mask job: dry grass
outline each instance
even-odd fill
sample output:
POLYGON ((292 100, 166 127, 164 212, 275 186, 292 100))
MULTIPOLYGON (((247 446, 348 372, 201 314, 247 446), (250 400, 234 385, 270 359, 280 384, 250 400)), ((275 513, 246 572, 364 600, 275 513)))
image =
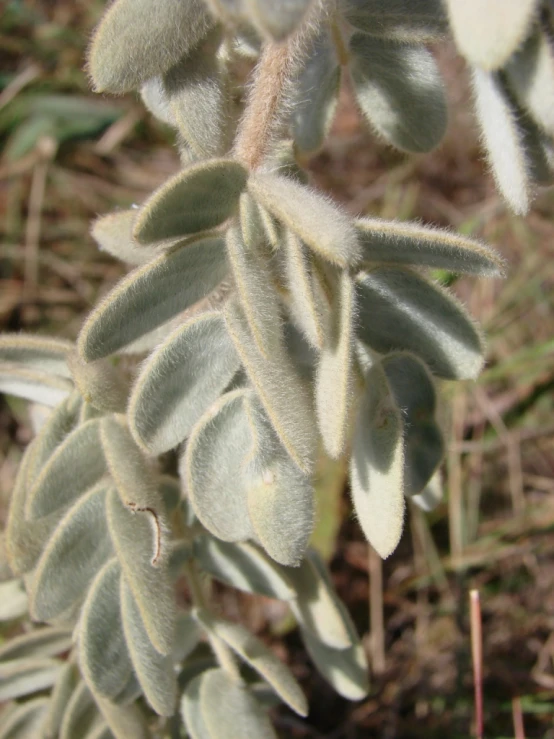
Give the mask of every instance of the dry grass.
MULTIPOLYGON (((528 219, 515 218, 505 209, 481 163, 461 64, 448 50, 440 52, 453 112, 448 138, 432 155, 407 159, 382 147, 363 129, 346 93, 331 142, 310 165, 314 178, 354 212, 423 220, 482 236, 498 247, 509 263, 509 277, 504 283, 461 279, 453 286, 485 328, 489 343, 487 368, 478 383, 443 387, 443 419, 450 441, 445 468, 446 500, 430 517, 411 509, 401 547, 380 569, 373 561, 344 500, 329 494, 329 524, 322 536, 322 547, 336 550, 331 563, 337 586, 363 633, 370 633, 375 672, 371 697, 357 705, 347 704, 332 693, 308 664, 295 631, 277 637, 284 613, 273 604, 220 591, 228 614, 247 619, 259 631, 265 632, 294 666, 311 699, 312 711, 307 721, 294 721, 284 712, 277 716, 282 736, 342 738, 469 737, 474 713, 468 592, 479 590, 482 610, 484 722, 486 737, 554 737, 554 377, 554 192, 541 192, 528 219), (337 536, 336 510, 342 506, 345 516, 337 536)), ((121 267, 97 252, 88 234, 88 223, 96 215, 140 200, 178 167, 178 156, 170 146, 170 134, 154 124, 133 97, 111 101, 90 97, 83 72, 83 39, 101 12, 102 2, 9 2, 0 22, 0 147, 0 328, 75 336, 83 318, 101 294, 123 273, 121 267), (70 115, 72 127, 57 114, 57 94, 81 101, 70 115)), ((0 402, 0 488, 6 501, 22 449, 31 434, 24 404, 2 398, 0 402)), ((342 471, 335 469, 328 474, 326 491, 342 491, 342 471)))

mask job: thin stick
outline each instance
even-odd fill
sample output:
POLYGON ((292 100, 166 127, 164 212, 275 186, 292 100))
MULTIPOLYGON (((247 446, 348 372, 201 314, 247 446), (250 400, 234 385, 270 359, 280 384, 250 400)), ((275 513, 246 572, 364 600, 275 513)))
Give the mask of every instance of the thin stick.
POLYGON ((523 714, 520 697, 516 696, 512 698, 512 711, 514 727, 514 735, 515 739, 525 739, 525 732, 524 725, 523 714))
POLYGON ((482 638, 482 624, 479 590, 470 590, 470 617, 472 654, 474 687, 475 695, 475 735, 476 739, 483 739, 483 661, 482 638))
MULTIPOLYGON (((453 562, 461 562, 463 553, 465 520, 462 489, 462 467, 460 454, 451 447, 448 456, 448 513, 450 544, 450 549, 453 562)), ((466 413, 467 399, 463 390, 455 396, 452 403, 452 437, 456 439, 463 439, 464 422, 466 413)))
POLYGON ((384 617, 383 588, 382 559, 373 548, 370 544, 368 547, 368 561, 370 580, 370 598, 369 602, 370 610, 370 647, 372 660, 373 670, 376 675, 382 674, 385 670, 385 640, 384 617))

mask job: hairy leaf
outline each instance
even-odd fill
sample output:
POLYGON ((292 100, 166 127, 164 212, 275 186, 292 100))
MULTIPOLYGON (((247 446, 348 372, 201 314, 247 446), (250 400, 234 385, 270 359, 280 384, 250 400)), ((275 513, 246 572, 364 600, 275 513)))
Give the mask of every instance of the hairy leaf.
POLYGON ((366 33, 402 42, 426 43, 441 40, 448 30, 448 24, 442 0, 348 0, 345 12, 345 16, 352 25, 366 33))
POLYGON ((202 625, 221 639, 240 657, 262 676, 276 692, 279 697, 297 713, 302 716, 306 716, 308 712, 307 702, 300 686, 288 668, 258 639, 243 626, 211 617, 208 613, 198 612, 197 617, 202 625))
POLYGON ((65 710, 80 678, 79 671, 76 665, 72 661, 67 661, 61 668, 55 685, 50 695, 47 710, 41 725, 41 730, 46 739, 54 739, 58 737, 65 710))
POLYGON ((352 78, 357 101, 364 115, 375 130, 396 147, 407 152, 426 152, 438 145, 444 134, 447 123, 447 108, 440 73, 432 55, 422 46, 398 43, 355 32, 350 41, 352 78))
POLYGON ((147 722, 141 710, 138 705, 119 706, 106 699, 95 695, 95 700, 101 712, 107 723, 104 730, 106 734, 101 734, 100 730, 89 739, 134 739, 150 739, 151 735, 147 722))
POLYGON ((424 511, 429 512, 435 509, 441 502, 443 498, 443 489, 439 471, 437 471, 423 490, 418 494, 411 497, 411 501, 424 511))
POLYGON ((37 519, 57 511, 76 500, 81 494, 94 485, 107 473, 107 467, 100 440, 100 419, 93 419, 71 431, 52 455, 41 471, 28 493, 25 510, 26 518, 37 519))
POLYGON ((149 637, 154 647, 162 654, 170 654, 173 644, 175 621, 175 607, 173 591, 168 572, 165 542, 166 524, 162 517, 163 511, 156 511, 150 507, 138 512, 124 506, 117 492, 111 489, 107 497, 107 516, 109 529, 124 576, 136 602, 149 637))
POLYGON ((445 291, 427 281, 412 271, 393 267, 380 267, 370 272, 360 274, 357 279, 360 316, 358 328, 358 337, 377 351, 384 353, 396 350, 406 350, 412 352, 426 363, 436 375, 450 379, 462 379, 475 378, 482 368, 484 348, 482 338, 459 302, 445 291))
POLYGON ((0 392, 43 404, 50 407, 55 407, 67 397, 73 388, 72 383, 66 378, 36 369, 23 367, 18 364, 4 362, 0 364, 0 392))
POLYGON ((133 234, 138 241, 145 244, 166 239, 188 235, 214 228, 229 218, 238 208, 239 196, 246 186, 247 172, 239 162, 229 159, 210 159, 191 164, 156 190, 142 206, 135 222, 133 234))
POLYGON ((395 550, 402 534, 404 519, 404 465, 403 428, 400 413, 391 392, 381 365, 372 366, 366 377, 366 389, 359 411, 353 443, 353 450, 350 465, 351 494, 356 515, 367 539, 381 557, 386 558, 395 550))
POLYGON ((488 246, 477 240, 447 230, 398 221, 392 221, 376 218, 359 218, 355 222, 363 252, 363 263, 368 264, 379 263, 404 264, 442 269, 457 273, 466 273, 484 276, 502 276, 504 263, 501 257, 488 246))
POLYGON ((103 17, 94 34, 88 57, 89 71, 96 91, 101 92, 123 93, 138 87, 152 77, 167 70, 199 42, 211 26, 210 17, 202 0, 156 0, 155 4, 147 0, 116 0, 103 17))
POLYGON ((256 593, 280 600, 289 600, 295 597, 295 592, 292 588, 287 572, 270 558, 260 549, 250 542, 232 544, 218 540, 209 536, 205 536, 196 538, 194 546, 194 552, 202 568, 219 580, 235 588, 251 593, 256 593))
POLYGON ((12 711, 2 713, 2 724, 0 727, 0 739, 31 739, 36 736, 40 730, 41 725, 48 706, 48 698, 43 697, 13 705, 12 711))
POLYGON ((294 105, 292 115, 292 133, 296 146, 301 153, 308 156, 315 154, 322 147, 333 121, 338 101, 341 77, 341 72, 334 45, 328 33, 322 33, 317 38, 294 87, 294 105))
POLYGON ((81 331, 78 342, 78 349, 82 358, 87 362, 99 359, 115 352, 140 337, 155 329, 208 294, 225 276, 228 269, 222 239, 212 237, 186 242, 165 252, 148 264, 131 272, 112 290, 88 317, 81 331))
POLYGON ((200 701, 200 690, 205 673, 202 673, 190 681, 181 699, 180 708, 182 718, 188 733, 192 739, 212 739, 204 718, 200 701))
POLYGON ((61 661, 47 658, 23 658, 0 662, 0 701, 6 701, 50 688, 55 683, 62 665, 61 661))
POLYGON ((450 23, 457 46, 463 55, 473 64, 487 70, 496 70, 503 66, 526 37, 538 4, 537 0, 517 0, 517 2, 506 2, 502 0, 446 0, 450 23))
POLYGON ((140 93, 142 101, 148 110, 159 120, 175 128, 177 127, 173 112, 170 105, 170 101, 165 88, 163 76, 155 76, 145 82, 140 89, 140 93))
POLYGON ((309 10, 314 4, 314 0, 288 0, 284 2, 275 2, 275 0, 244 0, 244 10, 248 18, 262 34, 275 41, 281 41, 294 32, 302 22, 309 10))
POLYGON ((53 627, 43 627, 22 634, 11 639, 0 647, 0 662, 8 660, 18 660, 31 657, 52 657, 69 650, 72 644, 72 638, 70 630, 53 627))
POLYGON ((517 121, 516 111, 507 98, 501 83, 496 75, 476 67, 473 69, 472 82, 476 111, 491 170, 498 187, 512 209, 521 216, 527 212, 530 198, 529 163, 526 156, 523 132, 517 121))
POLYGON ((131 659, 136 675, 148 702, 157 713, 164 716, 171 716, 175 711, 176 697, 176 683, 172 661, 170 656, 160 654, 153 646, 141 614, 141 609, 124 577, 122 577, 120 598, 123 627, 131 659))
POLYGON ((20 617, 26 613, 28 606, 28 600, 22 580, 18 579, 14 579, 0 583, 0 622, 14 620, 20 617))
POLYGON ((312 467, 315 451, 315 434, 312 404, 306 387, 298 376, 283 346, 278 355, 274 355, 270 362, 261 356, 250 333, 244 313, 236 301, 229 300, 226 306, 225 314, 228 330, 246 371, 273 426, 281 442, 293 460, 303 472, 309 473, 312 467))
POLYGON ((127 399, 127 387, 121 375, 108 360, 101 360, 86 364, 75 351, 68 356, 68 363, 70 367, 73 380, 85 402, 91 405, 98 411, 111 412, 125 411, 127 399))
POLYGON ((143 366, 132 393, 129 406, 130 429, 137 443, 150 453, 160 453, 175 447, 189 435, 195 423, 227 386, 240 366, 240 361, 228 335, 223 318, 219 313, 209 312, 193 318, 177 329, 160 345, 143 366))
POLYGON ((394 353, 386 356, 382 362, 390 388, 403 419, 404 435, 404 491, 406 495, 419 494, 428 483, 442 459, 444 452, 444 443, 440 429, 435 419, 436 398, 433 382, 425 365, 413 356, 406 354, 394 353))
POLYGON ((348 217, 333 203, 323 195, 289 178, 265 172, 252 175, 249 180, 248 187, 253 197, 276 218, 303 240, 305 244, 331 262, 343 267, 357 262, 360 254, 356 233, 348 217))
POLYGON ((139 244, 132 236, 133 225, 137 215, 137 209, 130 209, 117 211, 100 217, 92 224, 91 234, 101 250, 130 265, 140 265, 145 264, 160 255, 160 247, 169 246, 171 242, 149 246, 139 244))
POLYGON ((66 707, 60 729, 59 739, 79 739, 82 737, 99 722, 99 717, 93 697, 85 683, 81 681, 72 694, 66 707))
POLYGON ((254 446, 255 431, 246 407, 247 391, 237 390, 223 395, 200 420, 193 430, 182 458, 180 468, 186 491, 196 514, 205 527, 216 536, 226 541, 238 541, 251 538, 254 534, 248 512, 246 498, 245 466, 254 446))
POLYGON ((25 334, 5 334, 0 336, 0 362, 4 362, 21 365, 26 368, 38 370, 63 377, 70 377, 67 361, 67 355, 73 348, 71 342, 62 339, 25 334))
POLYGON ((302 629, 302 637, 309 655, 320 673, 339 694, 349 700, 361 700, 369 693, 368 667, 363 645, 358 642, 349 648, 343 649, 334 649, 324 644, 317 639, 308 631, 302 629))
POLYGON ((356 299, 354 282, 349 273, 345 271, 338 276, 332 314, 332 324, 322 350, 316 373, 316 407, 318 423, 326 452, 332 459, 338 459, 343 453, 348 441, 355 382, 353 356, 356 322, 356 299))
POLYGON ((200 688, 200 708, 209 736, 219 739, 235 739, 235 737, 255 737, 259 739, 278 739, 266 714, 246 686, 230 677, 223 669, 213 669, 203 673, 200 688), (217 701, 213 700, 217 695, 217 701))
POLYGON ((106 488, 102 482, 80 498, 64 515, 39 559, 33 578, 30 593, 30 612, 35 620, 47 621, 60 615, 84 594, 90 582, 113 551, 112 546, 105 522, 105 510, 106 488))
POLYGON ((319 557, 314 551, 310 550, 300 567, 287 570, 287 574, 296 593, 296 600, 289 602, 296 618, 304 630, 308 630, 321 642, 332 648, 345 649, 351 646, 356 640, 357 636, 349 615, 334 589, 325 568, 319 557))
POLYGON ((321 350, 330 329, 330 304, 324 288, 323 280, 313 257, 305 249, 301 241, 296 235, 289 231, 285 238, 285 265, 287 282, 291 298, 291 308, 296 322, 311 345, 316 349, 321 350))
POLYGON ((271 283, 269 261, 261 248, 256 249, 248 248, 243 239, 240 229, 236 226, 231 226, 227 232, 226 245, 236 290, 245 316, 248 322, 252 336, 260 353, 269 360, 278 349, 281 341, 281 320, 279 304, 275 291, 271 283))
POLYGON ((552 42, 545 33, 538 28, 526 41, 523 45, 509 60, 504 70, 508 84, 513 91, 518 102, 531 116, 538 125, 547 133, 554 136, 554 50, 552 42))
POLYGON ((93 693, 113 699, 118 695, 125 686, 131 674, 132 668, 124 636, 119 604, 120 588, 120 567, 116 558, 111 558, 98 573, 91 585, 81 611, 78 630, 79 658, 81 669, 88 684, 93 693))

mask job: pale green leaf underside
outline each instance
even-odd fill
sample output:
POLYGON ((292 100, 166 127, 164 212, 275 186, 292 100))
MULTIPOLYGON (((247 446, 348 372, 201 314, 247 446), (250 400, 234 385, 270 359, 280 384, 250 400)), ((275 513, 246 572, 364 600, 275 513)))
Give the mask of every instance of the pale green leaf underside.
POLYGON ((36 736, 40 730, 42 722, 48 707, 48 698, 44 697, 27 701, 21 704, 14 704, 13 709, 2 714, 2 726, 0 726, 0 739, 31 739, 36 736))
POLYGON ((244 0, 244 10, 249 21, 264 35, 275 41, 282 41, 298 27, 306 15, 310 7, 314 4, 314 0, 288 0, 284 2, 275 2, 275 0, 244 0))
POLYGON ((0 701, 6 702, 12 699, 29 695, 49 688, 55 683, 62 665, 62 661, 46 658, 25 658, 0 662, 0 701))
POLYGON ((302 637, 308 653, 320 673, 339 694, 349 700, 360 700, 366 697, 369 690, 368 667, 363 645, 359 642, 346 649, 334 649, 321 643, 309 631, 303 630, 302 637))
POLYGON ((400 413, 391 392, 382 368, 378 363, 367 373, 365 394, 358 412, 350 469, 351 494, 355 512, 361 527, 367 539, 381 557, 386 558, 395 550, 402 534, 404 519, 404 465, 403 428, 400 413))
POLYGON ((180 709, 182 718, 188 733, 194 739, 212 739, 205 722, 200 703, 200 689, 205 673, 202 673, 190 681, 182 697, 180 704, 180 709))
POLYGON ((0 584, 0 622, 14 620, 20 617, 26 613, 28 608, 28 599, 23 582, 21 579, 12 579, 0 584))
POLYGON ((247 173, 242 164, 230 159, 211 159, 192 164, 163 184, 140 208, 134 226, 133 235, 141 243, 147 244, 161 240, 189 235, 214 228, 229 218, 238 208, 238 200, 246 185, 247 173))
POLYGON ((392 267, 380 267, 370 272, 360 274, 357 279, 360 315, 358 325, 358 337, 378 352, 385 353, 396 350, 406 350, 412 352, 426 363, 436 375, 450 379, 464 379, 475 378, 482 368, 484 348, 482 338, 460 303, 445 291, 427 281, 413 271, 392 267))
POLYGON ((91 234, 101 250, 130 265, 143 265, 160 255, 160 248, 170 246, 171 242, 147 246, 138 243, 132 236, 132 230, 138 211, 134 209, 128 209, 114 212, 100 217, 92 223, 91 234))
POLYGON ((209 312, 193 318, 177 329, 151 354, 138 377, 130 399, 129 408, 130 428, 138 444, 150 453, 159 454, 177 446, 189 435, 194 425, 209 406, 216 401, 240 366, 240 361, 227 332, 224 320, 219 313, 209 312))
POLYGON ((93 361, 113 353, 160 326, 204 297, 222 281, 227 272, 227 262, 222 240, 218 238, 206 238, 172 248, 148 264, 130 273, 109 293, 87 319, 81 331, 78 342, 78 349, 84 361, 93 361))
POLYGON ((432 55, 422 46, 396 43, 356 32, 350 40, 352 78, 357 101, 364 115, 379 134, 399 149, 411 152, 427 152, 437 146, 445 132, 447 121, 446 102, 440 73, 432 55))
POLYGON ((376 218, 358 218, 355 222, 362 248, 363 260, 365 264, 383 263, 402 264, 449 270, 455 273, 466 273, 484 276, 502 276, 504 263, 500 256, 489 247, 481 242, 447 230, 396 221, 392 221, 376 218))
MULTIPOLYGON (((11 639, 0 647, 0 662, 7 660, 21 659, 29 657, 52 657, 69 650, 72 643, 71 632, 67 629, 52 627, 42 627, 22 634, 11 639)), ((3 583, 0 587, 0 598, 9 599, 9 595, 1 590, 3 583)))
POLYGON ((174 64, 205 35, 212 23, 204 3, 199 0, 156 0, 155 4, 147 0, 117 0, 109 8, 95 32, 89 52, 88 67, 95 89, 99 92, 123 93, 138 87, 152 77, 165 71, 174 64))
POLYGON ((2 362, 0 366, 0 393, 11 395, 51 407, 55 407, 67 397, 73 388, 72 383, 66 378, 36 369, 27 368, 17 364, 2 362))
POLYGON ((66 359, 73 346, 71 342, 61 339, 25 334, 2 334, 0 338, 0 363, 4 362, 22 365, 22 367, 64 377, 70 377, 66 359))

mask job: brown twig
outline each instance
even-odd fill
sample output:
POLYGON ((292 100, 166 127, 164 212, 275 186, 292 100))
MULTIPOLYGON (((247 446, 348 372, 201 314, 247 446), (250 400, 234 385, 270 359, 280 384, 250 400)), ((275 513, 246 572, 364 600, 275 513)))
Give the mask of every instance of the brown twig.
POLYGON ((512 712, 514 727, 514 735, 515 739, 525 739, 525 733, 523 715, 520 697, 516 696, 512 698, 512 712))
POLYGON ((368 563, 370 579, 370 597, 369 601, 370 613, 370 630, 369 641, 372 660, 373 672, 377 675, 382 674, 385 670, 385 639, 384 616, 383 589, 382 559, 373 548, 370 544, 368 547, 368 563))
POLYGON ((483 659, 482 636, 482 628, 480 599, 478 590, 471 590, 469 595, 470 597, 470 617, 472 658, 475 701, 475 735, 476 739, 483 739, 483 659))

